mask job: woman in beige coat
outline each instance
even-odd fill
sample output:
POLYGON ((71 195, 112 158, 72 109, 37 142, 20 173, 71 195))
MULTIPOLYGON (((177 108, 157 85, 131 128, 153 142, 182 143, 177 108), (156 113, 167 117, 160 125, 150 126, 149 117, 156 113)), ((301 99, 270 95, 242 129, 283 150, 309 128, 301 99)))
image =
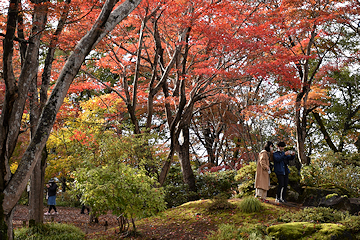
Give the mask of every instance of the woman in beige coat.
POLYGON ((269 191, 270 182, 270 178, 269 176, 271 172, 270 169, 270 161, 272 161, 273 147, 273 143, 269 141, 265 144, 264 149, 259 154, 259 158, 257 162, 257 167, 255 179, 255 197, 261 198, 260 199, 265 202, 269 202, 266 200, 267 194, 268 189, 269 191))

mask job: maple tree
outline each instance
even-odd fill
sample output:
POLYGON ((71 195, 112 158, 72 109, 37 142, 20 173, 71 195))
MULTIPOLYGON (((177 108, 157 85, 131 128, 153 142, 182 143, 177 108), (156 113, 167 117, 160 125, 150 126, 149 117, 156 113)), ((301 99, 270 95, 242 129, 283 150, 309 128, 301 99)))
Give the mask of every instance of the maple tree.
MULTIPOLYGON (((221 138, 224 148, 222 160, 234 160, 230 155, 236 156, 259 150, 260 142, 271 136, 273 124, 280 124, 275 133, 276 137, 287 134, 286 138, 297 144, 299 157, 304 164, 309 163, 305 142, 308 138, 309 115, 326 107, 325 94, 321 88, 330 82, 326 74, 345 65, 351 65, 358 57, 357 47, 354 43, 359 34, 356 23, 359 5, 357 1, 347 1, 345 5, 338 1, 230 1, 177 0, 169 1, 92 1, 28 1, 11 0, 7 13, 0 13, 3 43, 1 47, 3 71, 0 87, 1 94, 0 157, 1 169, 0 173, 3 215, 0 220, 10 226, 12 210, 33 169, 38 169, 41 175, 40 156, 54 123, 59 130, 70 124, 66 119, 81 116, 82 106, 81 102, 96 95, 103 95, 114 101, 106 105, 119 108, 108 114, 99 110, 104 120, 111 122, 120 121, 133 124, 135 135, 158 132, 169 139, 165 150, 168 155, 161 169, 157 165, 149 171, 158 173, 159 183, 163 184, 176 153, 180 162, 184 180, 192 191, 196 191, 195 179, 192 171, 190 145, 196 142, 191 136, 192 129, 197 130, 198 136, 207 150, 210 163, 219 164, 213 151, 221 146, 214 143, 221 138), (11 176, 9 166, 24 123, 31 127, 31 139, 19 162, 17 171, 11 176), (282 120, 295 121, 296 137, 291 136, 291 124, 281 124, 281 120, 271 122, 270 115, 282 120), (63 105, 63 101, 69 89, 70 94, 63 105), (285 103, 284 108, 280 109, 280 103, 285 103), (139 8, 129 14, 141 2, 139 8), (280 97, 274 102, 277 93, 280 97), (123 15, 120 9, 126 9, 123 15)), ((85 128, 83 133, 73 131, 83 138, 90 138, 92 133, 85 128)), ((121 136, 122 126, 111 124, 115 133, 121 136)), ((155 157, 150 153, 146 157, 149 161, 155 157)), ((149 146, 145 142, 139 149, 149 146)))
POLYGON ((248 34, 255 29, 239 31, 239 29, 248 27, 245 23, 260 6, 266 7, 260 2, 254 5, 245 2, 221 1, 190 1, 185 4, 181 1, 158 2, 154 1, 145 1, 136 12, 119 26, 118 31, 113 31, 107 40, 106 45, 99 45, 98 51, 102 53, 102 58, 97 61, 97 68, 90 64, 86 72, 100 80, 97 74, 105 69, 118 76, 118 83, 113 87, 108 83, 105 87, 117 93, 126 104, 131 121, 135 127, 135 133, 156 128, 156 122, 168 122, 166 131, 169 136, 169 152, 167 160, 161 171, 159 179, 160 183, 164 182, 175 152, 180 161, 185 182, 189 185, 191 190, 195 190, 195 180, 191 168, 189 147, 190 141, 190 126, 193 113, 222 101, 222 92, 235 86, 250 84, 250 80, 245 77, 249 73, 244 73, 240 70, 246 63, 247 56, 259 54, 250 52, 258 47, 258 42, 249 41, 254 36, 248 34), (179 144, 180 133, 185 141, 179 144), (120 58, 123 54, 128 54, 128 58, 120 58), (144 123, 141 130, 140 122, 144 123), (206 101, 207 97, 212 100, 206 101))
POLYGON ((266 16, 266 21, 274 31, 268 41, 274 42, 266 58, 267 62, 263 65, 268 68, 268 73, 270 72, 276 76, 276 82, 281 86, 296 93, 295 110, 296 141, 299 158, 303 164, 309 164, 309 159, 306 154, 305 143, 307 136, 307 126, 309 115, 314 109, 308 104, 311 87, 315 84, 326 84, 326 79, 323 78, 325 72, 331 69, 335 69, 348 63, 348 58, 342 58, 350 48, 344 48, 343 41, 350 42, 352 38, 344 38, 344 32, 339 22, 346 13, 346 5, 340 4, 340 1, 318 1, 314 2, 300 1, 283 1, 278 5, 271 5, 270 10, 271 15, 266 16))
MULTIPOLYGON (((56 117, 67 91, 85 58, 94 46, 138 5, 142 1, 124 1, 119 6, 118 1, 108 1, 104 4, 100 3, 99 11, 95 14, 96 18, 90 30, 84 35, 79 36, 80 40, 75 47, 71 46, 73 50, 62 67, 48 100, 43 107, 37 126, 33 131, 31 140, 19 163, 16 171, 12 176, 9 166, 9 162, 17 142, 24 111, 25 104, 28 99, 29 91, 37 89, 32 83, 36 82, 39 67, 39 54, 41 39, 44 35, 44 31, 47 21, 47 14, 49 10, 49 1, 33 1, 23 5, 19 0, 10 0, 8 9, 6 24, 2 30, 3 42, 2 48, 3 80, 5 84, 5 98, 1 109, 0 140, 0 162, 1 166, 0 177, 1 210, 0 223, 1 229, 0 233, 2 239, 12 239, 12 216, 13 210, 25 187, 35 166, 39 160, 56 117), (26 51, 20 51, 25 48, 20 48, 18 59, 24 62, 21 66, 14 60, 14 47, 16 43, 26 47, 26 51), (28 19, 23 19, 20 10, 28 11, 32 13, 28 19), (25 35, 24 30, 28 30, 29 37, 25 35)), ((83 32, 87 31, 86 27, 83 32)))

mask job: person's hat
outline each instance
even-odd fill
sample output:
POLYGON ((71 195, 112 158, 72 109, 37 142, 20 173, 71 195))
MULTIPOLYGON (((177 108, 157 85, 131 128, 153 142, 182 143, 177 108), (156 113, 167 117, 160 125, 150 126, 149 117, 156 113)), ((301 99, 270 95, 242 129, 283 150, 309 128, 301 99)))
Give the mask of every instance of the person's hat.
POLYGON ((277 146, 280 147, 285 147, 286 146, 285 142, 282 141, 278 143, 277 146))
POLYGON ((54 183, 54 181, 55 180, 51 179, 50 178, 49 183, 54 183))

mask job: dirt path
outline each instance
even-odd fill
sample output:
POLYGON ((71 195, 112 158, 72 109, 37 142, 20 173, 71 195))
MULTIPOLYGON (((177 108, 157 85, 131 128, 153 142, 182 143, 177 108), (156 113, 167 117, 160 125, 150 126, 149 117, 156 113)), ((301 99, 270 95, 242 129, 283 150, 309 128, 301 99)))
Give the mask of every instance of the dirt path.
MULTIPOLYGON (((80 214, 80 209, 76 208, 66 207, 61 207, 57 206, 58 215, 44 215, 44 222, 53 222, 66 223, 74 225, 80 228, 83 232, 88 233, 100 232, 117 226, 116 216, 110 214, 99 216, 99 223, 90 223, 90 216, 87 214, 80 214), (105 226, 107 222, 107 226, 105 226)), ((27 225, 29 224, 29 219, 28 206, 18 205, 15 211, 13 221, 14 228, 18 228, 22 227, 24 223, 27 225)), ((44 214, 48 209, 47 207, 43 209, 44 214)))

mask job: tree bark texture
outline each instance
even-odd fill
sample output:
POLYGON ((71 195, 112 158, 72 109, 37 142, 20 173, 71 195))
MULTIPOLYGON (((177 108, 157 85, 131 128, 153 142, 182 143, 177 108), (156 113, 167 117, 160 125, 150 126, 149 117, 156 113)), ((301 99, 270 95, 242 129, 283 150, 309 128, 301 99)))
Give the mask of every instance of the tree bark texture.
MULTIPOLYGON (((127 0, 114 10, 113 9, 119 0, 107 0, 97 20, 91 29, 79 42, 65 64, 60 74, 56 84, 42 112, 35 132, 20 162, 17 170, 14 175, 10 178, 8 163, 15 145, 19 132, 21 120, 24 108, 24 104, 27 98, 30 81, 35 77, 32 70, 38 58, 37 54, 41 27, 34 24, 33 31, 39 28, 36 35, 30 39, 30 43, 27 49, 26 60, 23 66, 17 85, 14 76, 12 66, 13 42, 15 33, 19 0, 12 0, 10 3, 7 26, 7 30, 4 42, 4 54, 3 58, 4 70, 4 77, 6 88, 6 92, 0 122, 0 163, 1 167, 0 174, 0 201, 1 206, 0 213, 0 228, 1 239, 12 239, 12 227, 5 224, 6 220, 10 218, 12 212, 22 193, 25 189, 30 176, 39 160, 56 118, 57 113, 73 80, 78 72, 85 58, 95 45, 121 21, 137 7, 141 0, 127 0)), ((34 19, 38 19, 37 23, 41 23, 40 19, 47 17, 39 12, 39 16, 34 15, 34 19)), ((41 4, 36 7, 43 7, 41 4)))

